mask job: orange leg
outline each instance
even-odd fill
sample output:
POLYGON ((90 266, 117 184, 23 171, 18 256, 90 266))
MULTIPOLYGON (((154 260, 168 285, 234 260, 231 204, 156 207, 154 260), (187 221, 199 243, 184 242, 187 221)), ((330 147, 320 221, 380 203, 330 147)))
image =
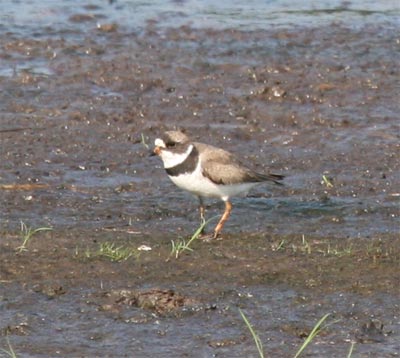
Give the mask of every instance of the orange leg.
POLYGON ((225 201, 225 210, 220 220, 214 230, 214 234, 213 238, 215 239, 217 238, 225 223, 228 219, 230 215, 232 208, 232 206, 230 202, 229 201, 225 201))

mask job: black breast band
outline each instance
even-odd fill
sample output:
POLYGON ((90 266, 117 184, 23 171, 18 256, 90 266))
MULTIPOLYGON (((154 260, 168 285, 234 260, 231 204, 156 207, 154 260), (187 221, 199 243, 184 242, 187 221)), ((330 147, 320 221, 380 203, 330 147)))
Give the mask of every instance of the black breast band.
POLYGON ((167 168, 166 169, 167 174, 170 176, 178 176, 182 174, 189 173, 193 172, 196 168, 197 164, 199 160, 199 155, 198 151, 194 145, 192 150, 186 159, 181 163, 173 167, 167 168))

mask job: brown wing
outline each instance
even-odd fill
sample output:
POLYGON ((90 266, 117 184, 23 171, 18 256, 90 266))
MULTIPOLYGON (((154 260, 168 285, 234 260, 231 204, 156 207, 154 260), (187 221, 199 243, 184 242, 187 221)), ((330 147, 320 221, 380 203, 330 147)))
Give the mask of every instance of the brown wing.
POLYGON ((201 157, 203 169, 203 174, 216 184, 236 184, 244 182, 254 182, 273 181, 280 184, 277 180, 282 180, 283 176, 271 174, 266 174, 266 175, 255 172, 242 163, 230 153, 222 149, 200 143, 193 143, 201 153, 201 157))

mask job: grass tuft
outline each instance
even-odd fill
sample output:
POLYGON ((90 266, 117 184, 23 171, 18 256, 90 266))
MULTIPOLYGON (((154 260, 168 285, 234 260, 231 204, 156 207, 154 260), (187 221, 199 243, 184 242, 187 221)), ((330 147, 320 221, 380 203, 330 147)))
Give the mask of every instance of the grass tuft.
POLYGON ((0 352, 1 351, 7 355, 8 357, 13 358, 17 358, 17 356, 15 352, 12 347, 8 337, 7 335, 6 339, 8 347, 8 349, 6 349, 0 348, 0 352))
POLYGON ((186 240, 182 239, 181 239, 176 242, 173 240, 171 240, 171 251, 170 256, 175 256, 176 260, 182 252, 187 251, 193 251, 193 250, 190 246, 192 242, 198 238, 201 234, 203 230, 207 223, 203 218, 202 221, 200 225, 189 240, 186 243, 186 240))
MULTIPOLYGON (((322 329, 334 323, 338 322, 337 320, 330 323, 322 327, 322 325, 330 315, 330 313, 327 313, 318 321, 314 327, 294 356, 294 358, 298 358, 306 348, 319 333, 322 329)), ((260 358, 264 358, 264 352, 262 343, 257 333, 254 329, 241 309, 239 307, 239 312, 246 325, 250 332, 256 345, 260 358)), ((348 353, 347 358, 351 358, 354 346, 353 342, 348 353)))
POLYGON ((170 256, 175 256, 176 260, 179 257, 182 252, 187 251, 193 251, 193 250, 190 246, 193 242, 194 240, 198 239, 207 224, 212 220, 216 218, 217 217, 213 217, 208 220, 207 221, 203 218, 200 225, 196 230, 190 239, 187 241, 183 239, 179 239, 176 243, 174 240, 171 240, 171 251, 170 256))
POLYGON ((340 257, 349 256, 354 254, 354 246, 352 242, 346 245, 342 244, 338 245, 332 245, 329 241, 328 243, 320 241, 307 240, 304 234, 301 237, 301 241, 299 244, 297 238, 296 240, 282 239, 281 241, 277 242, 271 244, 271 250, 276 252, 279 251, 288 251, 294 253, 300 253, 309 255, 316 254, 321 254, 324 256, 333 256, 340 257))
POLYGON ((122 246, 116 246, 114 243, 110 243, 106 242, 101 244, 98 252, 98 256, 105 257, 115 262, 124 261, 137 254, 136 250, 122 246))
POLYGON ((39 232, 44 231, 49 231, 54 230, 50 227, 42 227, 35 229, 33 229, 29 227, 22 221, 20 222, 21 226, 21 236, 22 244, 18 247, 16 248, 17 252, 22 253, 20 252, 27 251, 27 246, 32 237, 39 232))
MULTIPOLYGON (((121 246, 117 246, 115 243, 105 242, 100 244, 98 249, 95 251, 91 251, 88 247, 84 252, 84 257, 88 259, 97 258, 101 257, 109 259, 110 261, 117 262, 125 261, 132 257, 138 257, 139 253, 138 250, 132 248, 121 246)), ((75 256, 79 256, 79 251, 77 247, 75 250, 75 256)))

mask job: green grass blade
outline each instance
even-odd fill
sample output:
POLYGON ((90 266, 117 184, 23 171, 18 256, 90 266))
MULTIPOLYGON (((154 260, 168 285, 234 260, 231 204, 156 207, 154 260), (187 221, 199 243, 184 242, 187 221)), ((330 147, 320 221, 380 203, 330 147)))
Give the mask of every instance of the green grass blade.
POLYGON ((351 358, 355 344, 355 342, 351 342, 351 346, 349 352, 347 356, 347 358, 351 358))
POLYGON ((263 347, 262 343, 258 335, 255 331, 245 315, 241 309, 239 307, 239 312, 241 316, 249 330, 252 336, 257 348, 260 358, 264 358, 263 347))
POLYGON ((320 331, 321 326, 324 321, 330 316, 330 313, 327 313, 319 320, 310 333, 307 338, 303 343, 299 350, 297 352, 294 357, 295 358, 299 357, 300 355, 309 344, 315 337, 320 331))
POLYGON ((141 144, 147 149, 149 149, 149 146, 146 142, 146 141, 145 137, 143 133, 141 133, 141 144))

